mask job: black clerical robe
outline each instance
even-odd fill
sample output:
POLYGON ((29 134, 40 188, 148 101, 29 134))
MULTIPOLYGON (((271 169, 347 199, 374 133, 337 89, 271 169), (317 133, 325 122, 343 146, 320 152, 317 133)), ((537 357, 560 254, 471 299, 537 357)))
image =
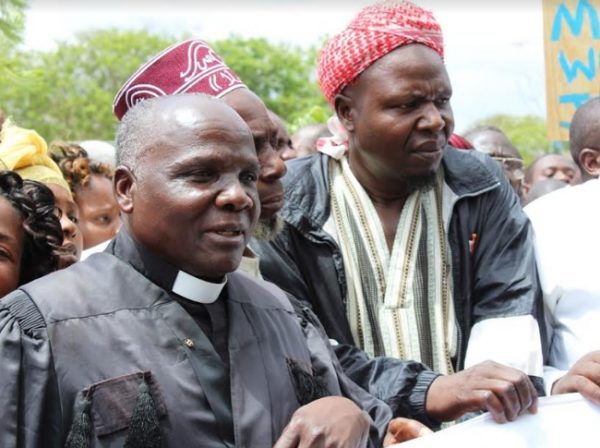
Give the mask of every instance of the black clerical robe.
POLYGON ((94 255, 85 261, 24 286, 0 301, 0 447, 62 447, 83 408, 92 421, 91 446, 122 447, 129 434, 143 384, 150 393, 162 440, 162 446, 239 447, 272 447, 292 415, 316 388, 323 395, 342 395, 352 399, 373 418, 370 446, 379 446, 391 413, 387 406, 369 395, 344 376, 319 325, 295 313, 284 293, 272 284, 252 279, 240 273, 230 274, 223 299, 227 304, 229 369, 192 316, 162 287, 150 281, 142 259, 134 249, 119 250, 120 234, 107 252, 94 255), (229 370, 228 380, 224 381, 223 374, 229 370))

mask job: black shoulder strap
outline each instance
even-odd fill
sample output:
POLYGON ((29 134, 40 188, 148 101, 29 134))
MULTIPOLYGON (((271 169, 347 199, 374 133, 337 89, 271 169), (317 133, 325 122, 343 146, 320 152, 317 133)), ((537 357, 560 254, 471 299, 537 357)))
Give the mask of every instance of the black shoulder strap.
POLYGON ((11 314, 16 318, 23 332, 28 334, 33 330, 47 327, 45 321, 38 308, 26 292, 22 290, 17 290, 2 300, 2 305, 8 309, 11 314))

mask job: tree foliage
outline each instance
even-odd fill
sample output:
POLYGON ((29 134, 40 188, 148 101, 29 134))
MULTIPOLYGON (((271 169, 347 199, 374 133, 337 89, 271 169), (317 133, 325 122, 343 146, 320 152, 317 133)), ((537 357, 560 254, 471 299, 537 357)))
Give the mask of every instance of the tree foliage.
POLYGON ((546 121, 542 118, 530 115, 524 116, 516 116, 499 114, 488 117, 474 124, 473 128, 485 125, 492 125, 501 129, 508 137, 521 153, 526 164, 528 164, 542 154, 556 151, 558 149, 553 147, 547 137, 547 132, 546 121))
POLYGON ((24 29, 24 11, 26 7, 26 0, 0 0, 0 78, 10 79, 15 77, 15 73, 18 71, 19 67, 13 57, 13 52, 17 44, 21 42, 24 29))
POLYGON ((316 62, 317 50, 314 46, 307 49, 285 44, 273 44, 262 38, 245 39, 234 36, 224 40, 211 42, 212 47, 253 91, 266 103, 267 107, 283 118, 290 126, 292 130, 303 122, 316 119, 321 121, 322 111, 329 107, 320 92, 316 79, 316 62))
POLYGON ((21 73, 19 82, 7 83, 1 82, 0 95, 3 109, 21 126, 34 128, 47 139, 81 139, 92 138, 109 140, 113 138, 116 122, 112 114, 112 100, 123 82, 147 59, 171 43, 175 39, 150 34, 144 31, 127 31, 106 30, 80 34, 73 42, 61 43, 56 50, 47 52, 31 51, 17 53, 16 58, 21 61, 20 66, 28 65, 28 70, 21 73))
MULTIPOLYGON (((116 93, 126 79, 142 64, 157 53, 183 37, 158 35, 145 31, 122 31, 113 29, 95 31, 79 34, 73 41, 59 43, 54 51, 19 51, 12 59, 18 69, 18 76, 6 76, 0 73, 0 106, 17 124, 35 129, 48 140, 113 139, 117 122, 112 113, 112 102, 116 93)), ((265 101, 268 106, 290 124, 292 130, 305 122, 324 121, 328 115, 328 109, 315 80, 315 50, 270 43, 264 39, 246 39, 232 37, 228 39, 210 42, 214 48, 239 75, 242 80, 265 101)))
POLYGON ((24 10, 26 6, 25 0, 0 0, 0 45, 4 46, 8 44, 14 44, 21 41, 24 28, 24 10))

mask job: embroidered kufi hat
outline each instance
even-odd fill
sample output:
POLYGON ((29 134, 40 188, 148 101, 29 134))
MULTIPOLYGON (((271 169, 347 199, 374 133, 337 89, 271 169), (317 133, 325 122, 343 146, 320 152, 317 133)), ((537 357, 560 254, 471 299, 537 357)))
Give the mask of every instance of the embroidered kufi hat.
POLYGON ((187 93, 202 93, 216 97, 221 97, 235 89, 246 87, 232 69, 227 66, 218 54, 213 51, 205 42, 195 39, 191 39, 173 45, 163 51, 143 65, 126 81, 117 94, 113 103, 113 111, 119 121, 130 108, 138 102, 148 98, 187 93))

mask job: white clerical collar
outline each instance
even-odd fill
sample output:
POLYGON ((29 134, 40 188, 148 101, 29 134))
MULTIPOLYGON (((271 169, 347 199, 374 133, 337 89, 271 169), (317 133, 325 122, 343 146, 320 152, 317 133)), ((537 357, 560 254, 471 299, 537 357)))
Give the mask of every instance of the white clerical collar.
POLYGON ((199 303, 213 303, 216 301, 227 282, 227 277, 220 283, 214 283, 203 280, 193 276, 183 271, 179 271, 176 277, 172 287, 173 292, 189 300, 199 303))

